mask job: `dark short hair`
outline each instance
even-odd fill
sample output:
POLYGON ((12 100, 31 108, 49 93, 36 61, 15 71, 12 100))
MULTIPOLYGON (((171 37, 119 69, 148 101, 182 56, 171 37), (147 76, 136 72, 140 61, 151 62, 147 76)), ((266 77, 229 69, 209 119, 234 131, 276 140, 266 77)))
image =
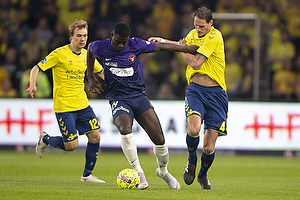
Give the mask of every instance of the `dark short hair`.
POLYGON ((193 20, 196 16, 200 19, 201 19, 205 20, 208 24, 212 19, 212 15, 213 15, 211 10, 208 8, 204 6, 203 7, 199 7, 194 13, 193 20))
POLYGON ((125 38, 129 37, 131 33, 131 29, 127 23, 121 22, 119 22, 114 25, 113 32, 121 37, 125 38))

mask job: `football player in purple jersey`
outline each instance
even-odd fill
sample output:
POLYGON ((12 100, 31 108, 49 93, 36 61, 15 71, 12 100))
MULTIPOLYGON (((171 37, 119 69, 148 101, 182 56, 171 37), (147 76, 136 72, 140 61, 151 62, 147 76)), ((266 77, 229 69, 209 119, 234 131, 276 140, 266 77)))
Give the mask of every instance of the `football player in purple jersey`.
POLYGON ((166 43, 158 43, 146 41, 135 37, 130 38, 131 30, 128 24, 121 22, 115 24, 113 31, 109 39, 94 41, 89 44, 87 56, 87 75, 90 91, 95 92, 101 92, 102 89, 93 74, 94 64, 96 58, 104 68, 104 91, 111 106, 113 120, 121 135, 121 146, 124 153, 130 164, 133 168, 140 175, 141 181, 138 187, 140 189, 144 189, 148 188, 148 184, 146 180, 144 172, 139 162, 136 145, 133 139, 132 132, 133 119, 135 119, 148 135, 151 140, 154 144, 153 151, 158 164, 156 174, 165 181, 171 189, 180 189, 180 184, 168 171, 167 166, 169 159, 168 147, 165 143, 165 139, 160 122, 145 92, 144 73, 139 58, 139 54, 155 52, 162 50, 175 51, 179 51, 187 53, 195 54, 198 47, 193 45, 189 46, 183 46, 166 43))

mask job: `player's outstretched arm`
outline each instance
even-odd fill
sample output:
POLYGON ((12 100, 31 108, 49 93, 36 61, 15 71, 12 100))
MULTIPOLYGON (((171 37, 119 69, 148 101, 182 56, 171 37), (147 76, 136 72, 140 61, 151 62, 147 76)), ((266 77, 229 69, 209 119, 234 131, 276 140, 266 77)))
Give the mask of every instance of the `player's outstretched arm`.
POLYGON ((94 66, 96 57, 91 53, 89 46, 88 45, 87 54, 87 78, 89 85, 89 91, 92 91, 90 92, 101 94, 101 93, 103 90, 99 85, 99 83, 97 79, 94 74, 94 66))
POLYGON ((151 37, 147 40, 153 42, 157 42, 156 51, 164 50, 171 51, 176 51, 180 52, 189 53, 195 55, 196 53, 196 51, 199 47, 195 45, 187 45, 189 46, 183 45, 179 45, 179 40, 178 42, 164 39, 160 37, 151 37))
POLYGON ((38 66, 36 65, 31 69, 30 76, 30 85, 26 90, 27 94, 30 96, 32 97, 30 98, 34 98, 34 95, 37 89, 36 83, 36 79, 40 70, 38 66))
POLYGON ((186 46, 174 44, 168 43, 160 43, 162 42, 158 43, 157 43, 155 52, 156 51, 164 50, 169 51, 176 51, 180 52, 189 53, 193 55, 195 55, 197 50, 199 47, 195 45, 190 45, 186 46))
POLYGON ((177 41, 173 41, 169 40, 159 37, 151 37, 147 40, 149 41, 154 42, 160 43, 158 42, 165 43, 178 44, 178 42, 177 41))

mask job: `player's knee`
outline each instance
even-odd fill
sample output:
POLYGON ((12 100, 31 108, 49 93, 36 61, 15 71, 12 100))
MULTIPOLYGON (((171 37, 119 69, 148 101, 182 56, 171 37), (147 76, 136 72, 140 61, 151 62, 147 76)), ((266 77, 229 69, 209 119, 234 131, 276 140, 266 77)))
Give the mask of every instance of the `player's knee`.
POLYGON ((70 146, 65 146, 67 152, 68 151, 73 151, 78 147, 70 146))
POLYGON ((71 143, 66 143, 64 144, 65 146, 66 151, 73 151, 78 147, 78 143, 70 142, 71 143))
POLYGON ((192 124, 189 124, 188 127, 188 134, 193 137, 195 137, 199 135, 201 126, 196 125, 192 124))
POLYGON ((192 128, 188 130, 188 134, 193 137, 197 137, 199 135, 200 131, 199 129, 195 128, 194 129, 192 128))
POLYGON ((100 143, 100 134, 98 137, 94 137, 90 139, 89 140, 90 143, 100 143))
POLYGON ((214 151, 215 150, 214 147, 206 146, 203 147, 203 152, 208 155, 212 154, 214 151))
POLYGON ((98 134, 97 137, 93 138, 93 142, 92 140, 91 143, 100 143, 100 134, 98 134))
POLYGON ((120 126, 119 128, 118 126, 118 129, 120 133, 120 134, 125 135, 131 133, 132 131, 131 127, 120 126))
POLYGON ((153 142, 155 145, 164 145, 165 144, 165 140, 164 137, 158 137, 154 139, 153 142))
POLYGON ((90 143, 100 143, 100 135, 99 131, 94 131, 88 134, 87 135, 88 139, 90 143))

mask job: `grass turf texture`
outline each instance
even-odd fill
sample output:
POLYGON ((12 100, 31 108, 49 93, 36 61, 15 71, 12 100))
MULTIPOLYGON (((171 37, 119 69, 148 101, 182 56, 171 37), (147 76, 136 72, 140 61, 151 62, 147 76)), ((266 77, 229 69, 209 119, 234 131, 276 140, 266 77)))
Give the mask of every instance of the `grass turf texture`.
MULTIPOLYGON (((181 185, 181 190, 171 190, 163 180, 156 176, 155 171, 157 167, 154 155, 150 155, 145 153, 140 154, 140 161, 146 175, 150 187, 146 190, 123 190, 119 188, 116 183, 116 177, 121 170, 130 167, 125 157, 122 153, 111 153, 105 152, 99 154, 98 161, 93 174, 99 178, 105 180, 105 184, 99 183, 81 182, 80 178, 82 174, 84 162, 84 152, 76 152, 64 153, 46 152, 42 159, 37 158, 34 152, 27 152, 21 153, 4 151, 0 151, 0 199, 57 199, 111 199, 123 200, 134 199, 167 199, 171 200, 180 199, 252 199, 300 199, 300 158, 287 159, 282 157, 250 156, 231 156, 217 155, 208 177, 214 189, 210 191, 201 190, 199 183, 195 180, 193 184, 189 186, 184 183, 182 174, 187 161, 187 155, 170 154, 169 171, 177 178, 181 185)), ((196 169, 199 170, 200 164, 196 169)))

